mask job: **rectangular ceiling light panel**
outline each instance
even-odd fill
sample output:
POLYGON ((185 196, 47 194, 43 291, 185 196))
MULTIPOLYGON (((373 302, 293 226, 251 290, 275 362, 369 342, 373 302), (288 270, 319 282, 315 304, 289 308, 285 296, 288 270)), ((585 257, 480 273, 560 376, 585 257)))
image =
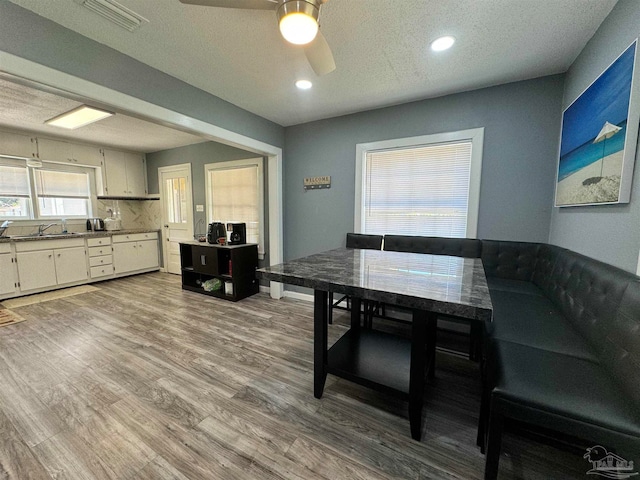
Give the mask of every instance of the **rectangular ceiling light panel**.
POLYGON ((113 0, 76 0, 76 2, 85 7, 102 16, 117 25, 130 31, 133 31, 149 20, 136 13, 113 0))
POLYGON ((114 115, 114 113, 92 107, 85 105, 79 107, 55 117, 46 121, 45 124, 68 129, 75 129, 90 124, 108 117, 114 115))

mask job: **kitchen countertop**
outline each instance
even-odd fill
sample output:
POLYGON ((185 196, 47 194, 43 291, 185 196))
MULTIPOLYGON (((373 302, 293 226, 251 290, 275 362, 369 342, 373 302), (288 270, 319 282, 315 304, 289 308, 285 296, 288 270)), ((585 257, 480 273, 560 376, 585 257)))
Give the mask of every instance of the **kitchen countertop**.
POLYGON ((29 236, 25 235, 18 235, 6 237, 0 237, 0 243, 31 241, 37 241, 59 239, 84 238, 95 238, 115 235, 145 233, 156 232, 160 233, 160 229, 125 229, 121 230, 102 231, 94 232, 82 232, 62 234, 54 234, 38 236, 36 235, 29 236))

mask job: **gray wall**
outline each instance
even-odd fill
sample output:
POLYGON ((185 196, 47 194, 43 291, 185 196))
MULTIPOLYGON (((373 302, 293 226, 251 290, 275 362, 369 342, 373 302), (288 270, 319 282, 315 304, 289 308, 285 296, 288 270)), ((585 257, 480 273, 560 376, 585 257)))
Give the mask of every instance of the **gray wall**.
MULTIPOLYGON (((550 242, 562 246, 635 273, 640 246, 640 164, 637 157, 630 204, 586 207, 553 208, 550 236, 550 242)), ((636 0, 620 0, 572 65, 566 75, 563 104, 565 108, 621 53, 640 35, 640 2, 636 0)))
POLYGON ((0 50, 38 63, 189 116, 282 148, 284 128, 280 126, 146 65, 117 51, 72 31, 5 0, 0 0, 0 50))
MULTIPOLYGON (((195 212, 197 204, 205 205, 206 211, 206 197, 204 165, 212 163, 251 158, 257 158, 256 154, 215 142, 202 143, 146 154, 149 193, 159 193, 158 168, 161 167, 187 163, 191 164, 193 183, 194 226, 201 218, 203 222, 196 233, 206 233, 206 212, 195 212)), ((265 160, 264 167, 265 217, 265 237, 264 249, 268 252, 268 191, 267 165, 265 160)), ((265 260, 267 260, 267 253, 265 253, 265 260)))
POLYGON ((539 241, 548 241, 560 123, 563 75, 556 75, 391 107, 285 128, 284 173, 284 257, 290 259, 344 245, 346 232, 353 232, 355 183, 355 147, 359 143, 485 127, 484 148, 478 233, 478 238, 539 241), (331 189, 303 191, 303 177, 332 175, 331 189))

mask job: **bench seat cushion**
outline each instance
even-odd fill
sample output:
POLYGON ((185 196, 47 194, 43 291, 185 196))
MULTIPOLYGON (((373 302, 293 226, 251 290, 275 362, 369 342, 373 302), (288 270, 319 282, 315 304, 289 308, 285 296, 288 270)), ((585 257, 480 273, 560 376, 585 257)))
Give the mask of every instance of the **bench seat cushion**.
POLYGON ((567 433, 588 435, 581 438, 591 438, 586 431, 580 432, 582 428, 594 427, 599 429, 616 431, 640 441, 640 412, 637 408, 621 390, 608 371, 598 364, 572 356, 560 354, 510 342, 496 341, 492 343, 492 357, 497 360, 497 372, 492 398, 507 406, 512 405, 514 409, 523 408, 519 413, 529 409, 537 424, 557 430, 558 417, 564 417, 575 423, 577 431, 567 433))
POLYGON ((566 321, 559 309, 552 304, 546 297, 535 295, 496 290, 490 290, 493 306, 493 321, 486 324, 486 332, 489 339, 503 340, 563 354, 599 363, 596 353, 589 345, 572 327, 570 323, 566 321))

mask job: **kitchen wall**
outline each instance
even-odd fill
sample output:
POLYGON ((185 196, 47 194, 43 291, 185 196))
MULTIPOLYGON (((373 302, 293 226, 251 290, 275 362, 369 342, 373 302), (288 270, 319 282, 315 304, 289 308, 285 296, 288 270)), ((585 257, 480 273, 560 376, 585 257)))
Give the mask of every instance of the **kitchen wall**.
POLYGON ((507 240, 548 241, 559 135, 563 82, 563 75, 555 75, 349 115, 285 128, 284 171, 284 257, 290 259, 344 245, 346 232, 354 231, 355 161, 356 144, 390 139, 485 127, 478 237, 507 240), (331 189, 303 191, 303 177, 332 175, 331 189))
MULTIPOLYGON (((630 204, 605 206, 552 208, 550 242, 598 259, 635 273, 640 249, 640 185, 640 161, 637 155, 630 204)), ((620 0, 572 65, 566 74, 563 104, 565 108, 576 99, 603 70, 640 35, 640 3, 636 0, 620 0)))
POLYGON ((159 200, 109 200, 99 199, 97 202, 97 211, 94 216, 105 219, 111 215, 110 209, 114 212, 119 212, 123 229, 147 229, 160 230, 162 221, 161 205, 159 200))
MULTIPOLYGON (((150 193, 159 193, 158 174, 158 167, 187 163, 191 164, 193 183, 193 194, 194 224, 198 225, 198 221, 201 220, 197 233, 206 233, 206 227, 207 223, 206 212, 195 212, 196 204, 204 205, 206 210, 206 196, 204 168, 205 164, 250 158, 256 158, 256 154, 215 142, 207 142, 146 154, 147 164, 148 188, 150 193)), ((265 221, 265 252, 268 252, 268 188, 267 167, 266 160, 264 165, 265 221)))
POLYGON ((146 101, 275 146, 283 146, 283 127, 238 107, 101 44, 52 22, 10 2, 2 0, 0 4, 0 50, 38 63, 146 101))

